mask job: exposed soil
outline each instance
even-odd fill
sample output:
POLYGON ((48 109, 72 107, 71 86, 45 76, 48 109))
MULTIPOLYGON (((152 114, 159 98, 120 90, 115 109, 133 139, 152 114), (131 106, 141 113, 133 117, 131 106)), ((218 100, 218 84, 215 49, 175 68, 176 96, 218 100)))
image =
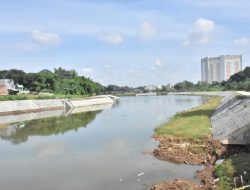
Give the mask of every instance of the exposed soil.
POLYGON ((203 164, 207 166, 202 170, 197 172, 197 178, 201 180, 201 183, 199 184, 189 180, 179 179, 171 181, 165 181, 158 184, 153 185, 150 190, 186 190, 190 189, 195 190, 212 190, 216 189, 215 185, 214 168, 212 165, 216 162, 217 159, 222 157, 228 153, 227 146, 222 145, 220 142, 212 140, 210 137, 203 138, 202 140, 195 139, 191 139, 175 137, 159 136, 154 136, 155 140, 159 141, 159 145, 157 149, 154 150, 153 154, 159 159, 173 162, 177 163, 194 164, 203 164))
MULTIPOLYGON (((192 181, 183 179, 178 179, 170 181, 164 181, 154 185, 150 187, 150 190, 208 190, 216 190, 216 176, 214 176, 214 167, 216 160, 222 158, 234 155, 237 155, 241 152, 250 152, 249 147, 245 146, 230 145, 226 146, 217 141, 215 141, 208 137, 202 139, 202 140, 182 138, 177 137, 159 136, 155 136, 154 139, 160 142, 158 148, 153 151, 154 156, 155 156, 159 159, 173 162, 177 163, 194 164, 202 164, 205 166, 203 170, 197 171, 196 176, 201 181, 200 185, 192 181)), ((242 175, 245 182, 249 181, 250 172, 246 168, 244 173, 242 175)), ((236 176, 235 179, 237 183, 239 181, 236 176)))
POLYGON ((197 178, 201 180, 201 185, 202 183, 201 189, 211 190, 216 189, 215 182, 214 170, 214 166, 209 166, 205 167, 203 170, 197 171, 196 175, 197 177, 197 178))
POLYGON ((165 181, 158 184, 154 185, 149 189, 152 190, 181 190, 179 189, 184 190, 201 190, 202 188, 202 187, 192 181, 180 179, 176 179, 172 181, 165 181))
POLYGON ((159 136, 155 136, 155 140, 159 141, 160 143, 157 149, 155 149, 153 153, 155 157, 159 159, 173 162, 177 163, 194 164, 214 164, 214 163, 217 159, 222 157, 227 152, 227 148, 217 141, 215 141, 208 137, 204 138, 201 140, 195 139, 191 139, 175 137, 159 136))

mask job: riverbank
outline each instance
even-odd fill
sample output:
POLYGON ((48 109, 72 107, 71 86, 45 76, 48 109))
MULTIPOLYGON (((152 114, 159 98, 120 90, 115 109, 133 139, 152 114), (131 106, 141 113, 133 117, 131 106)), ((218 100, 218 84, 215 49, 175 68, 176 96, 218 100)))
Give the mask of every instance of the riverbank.
MULTIPOLYGON (((221 101, 222 97, 214 96, 208 100, 208 102, 196 108, 176 114, 175 116, 171 118, 169 122, 157 128, 154 137, 159 142, 159 146, 153 153, 158 159, 184 164, 202 164, 206 167, 201 171, 197 171, 197 178, 201 180, 201 184, 199 184, 182 179, 162 182, 151 187, 151 190, 178 189, 232 189, 232 180, 235 175, 235 171, 241 171, 245 171, 244 181, 247 183, 248 173, 250 173, 248 166, 250 167, 249 161, 244 165, 245 169, 239 164, 235 164, 238 162, 229 161, 227 160, 234 159, 235 161, 235 157, 229 157, 227 156, 236 154, 239 156, 238 160, 243 159, 247 156, 239 153, 243 151, 241 147, 223 145, 218 141, 212 140, 210 118, 218 106, 221 105, 221 101), (215 167, 215 162, 222 158, 229 158, 222 164, 215 167)), ((236 181, 239 187, 240 186, 238 178, 236 181)))
POLYGON ((51 94, 19 94, 17 95, 12 95, 0 96, 0 102, 3 101, 10 101, 27 100, 36 100, 53 99, 85 99, 83 98, 92 97, 89 95, 84 96, 82 95, 63 95, 55 94, 57 95, 51 94))
POLYGON ((0 101, 0 105, 1 109, 0 111, 0 115, 13 115, 27 113, 34 112, 38 112, 52 110, 66 110, 66 111, 70 110, 74 108, 78 108, 92 106, 99 105, 112 104, 116 101, 115 98, 107 95, 103 95, 105 96, 100 96, 90 97, 82 99, 56 99, 34 100, 22 100, 4 101, 0 101))

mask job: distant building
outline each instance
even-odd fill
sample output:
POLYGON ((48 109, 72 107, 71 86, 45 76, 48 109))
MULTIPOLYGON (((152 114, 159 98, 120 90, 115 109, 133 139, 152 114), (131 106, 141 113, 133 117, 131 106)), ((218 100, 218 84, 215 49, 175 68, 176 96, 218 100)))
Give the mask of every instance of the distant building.
POLYGON ((240 55, 221 55, 223 56, 215 57, 206 57, 202 59, 201 60, 201 69, 202 81, 207 83, 211 83, 215 81, 220 82, 228 80, 232 75, 242 70, 242 56, 240 55))
POLYGON ((147 86, 143 89, 146 91, 153 92, 151 91, 156 91, 157 90, 157 86, 151 85, 147 86))

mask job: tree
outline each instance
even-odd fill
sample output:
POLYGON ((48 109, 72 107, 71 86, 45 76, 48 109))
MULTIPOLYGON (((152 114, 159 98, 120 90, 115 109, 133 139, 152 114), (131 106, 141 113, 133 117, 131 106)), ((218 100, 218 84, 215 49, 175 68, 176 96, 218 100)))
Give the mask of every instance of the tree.
POLYGON ((103 86, 98 83, 96 83, 90 79, 83 76, 78 76, 78 73, 74 70, 66 70, 60 67, 57 70, 55 67, 54 72, 46 69, 41 71, 37 73, 26 73, 20 70, 6 70, 0 71, 0 78, 6 78, 13 79, 16 83, 23 84, 25 88, 35 92, 50 92, 58 94, 77 94, 81 95, 90 94, 97 94, 103 91, 103 86))

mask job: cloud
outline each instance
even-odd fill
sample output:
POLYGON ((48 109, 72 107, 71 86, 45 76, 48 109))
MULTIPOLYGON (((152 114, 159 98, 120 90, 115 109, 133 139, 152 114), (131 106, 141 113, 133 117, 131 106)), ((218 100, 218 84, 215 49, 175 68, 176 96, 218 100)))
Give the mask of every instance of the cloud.
POLYGON ((189 33, 188 40, 183 43, 185 44, 183 45, 188 46, 196 44, 206 44, 210 42, 212 38, 213 33, 215 29, 215 22, 212 20, 201 18, 200 18, 194 22, 194 28, 189 33))
POLYGON ((81 74, 82 72, 83 76, 88 77, 92 77, 94 74, 95 73, 93 69, 89 68, 85 67, 87 68, 83 68, 81 74))
POLYGON ((158 59, 156 59, 153 64, 150 68, 151 70, 155 70, 161 68, 164 64, 162 60, 158 59))
POLYGON ((143 22, 145 23, 142 23, 139 31, 138 34, 140 38, 145 40, 152 39, 156 34, 156 30, 155 26, 148 22, 143 22))
POLYGON ((120 44, 124 41, 123 37, 119 34, 101 34, 99 37, 99 39, 110 44, 116 45, 120 44))
POLYGON ((242 37, 242 38, 235 39, 234 42, 235 45, 245 45, 250 43, 250 38, 246 37, 242 37))
POLYGON ((32 39, 36 42, 40 44, 57 44, 61 42, 61 39, 59 35, 55 33, 46 32, 38 31, 40 30, 36 30, 32 32, 32 39))

